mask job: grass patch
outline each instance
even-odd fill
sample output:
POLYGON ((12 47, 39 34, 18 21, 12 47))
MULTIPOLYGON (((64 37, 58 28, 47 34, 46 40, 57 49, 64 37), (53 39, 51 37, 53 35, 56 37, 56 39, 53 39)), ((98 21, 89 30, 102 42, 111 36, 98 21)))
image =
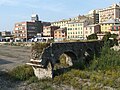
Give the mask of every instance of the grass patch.
POLYGON ((11 71, 10 70, 9 75, 15 79, 16 80, 27 80, 31 77, 34 76, 34 72, 31 66, 23 65, 24 66, 19 66, 15 68, 11 71))

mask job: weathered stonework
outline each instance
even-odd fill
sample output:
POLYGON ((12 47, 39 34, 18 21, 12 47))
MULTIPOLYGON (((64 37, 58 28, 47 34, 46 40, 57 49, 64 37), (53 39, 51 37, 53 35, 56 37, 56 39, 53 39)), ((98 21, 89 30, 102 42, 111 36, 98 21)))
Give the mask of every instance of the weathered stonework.
POLYGON ((53 77, 53 73, 51 72, 53 72, 52 67, 42 68, 40 67, 32 66, 34 71, 35 76, 39 79, 48 78, 52 78, 53 77))
MULTIPOLYGON (((88 57, 89 58, 91 58, 95 55, 94 54, 98 55, 100 54, 100 50, 102 46, 102 42, 100 41, 92 41, 90 42, 74 42, 58 43, 51 43, 49 47, 48 45, 48 47, 44 49, 39 59, 40 61, 40 62, 36 64, 31 64, 33 67, 35 74, 39 79, 44 78, 52 78, 53 76, 53 69, 54 65, 58 62, 59 58, 62 54, 67 54, 65 55, 70 56, 65 60, 67 61, 69 65, 73 65, 73 67, 76 63, 79 64, 81 60, 89 61, 88 57), (40 65, 42 66, 37 66, 40 65)), ((35 61, 33 59, 33 62, 32 63, 35 61)))

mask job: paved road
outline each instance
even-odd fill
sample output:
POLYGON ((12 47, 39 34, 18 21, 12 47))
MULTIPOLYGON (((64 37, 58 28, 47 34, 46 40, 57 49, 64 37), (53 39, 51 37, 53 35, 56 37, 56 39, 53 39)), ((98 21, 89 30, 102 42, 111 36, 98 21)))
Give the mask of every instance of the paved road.
POLYGON ((22 64, 24 64, 28 62, 29 62, 30 58, 30 48, 26 47, 12 46, 0 46, 0 71, 4 71, 13 69, 13 68, 22 64))

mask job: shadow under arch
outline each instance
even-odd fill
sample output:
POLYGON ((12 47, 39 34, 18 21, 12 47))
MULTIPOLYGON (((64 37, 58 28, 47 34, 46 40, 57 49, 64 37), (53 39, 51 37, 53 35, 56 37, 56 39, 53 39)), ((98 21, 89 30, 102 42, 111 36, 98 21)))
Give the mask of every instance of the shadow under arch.
POLYGON ((93 61, 94 58, 94 53, 95 55, 94 50, 90 49, 92 48, 87 48, 85 51, 83 57, 84 55, 84 58, 86 65, 89 65, 92 59, 93 61))
POLYGON ((66 72, 70 71, 75 65, 75 64, 77 61, 78 60, 76 54, 71 51, 66 51, 60 54, 56 63, 54 66, 53 72, 53 76, 57 76, 66 72))

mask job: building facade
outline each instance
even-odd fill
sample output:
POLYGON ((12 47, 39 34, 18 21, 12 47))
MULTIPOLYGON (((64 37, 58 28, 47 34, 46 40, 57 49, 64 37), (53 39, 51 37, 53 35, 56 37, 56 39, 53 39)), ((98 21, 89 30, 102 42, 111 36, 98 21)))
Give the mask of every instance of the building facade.
POLYGON ((54 41, 62 41, 66 39, 67 35, 67 29, 65 28, 60 28, 54 31, 54 41))
POLYGON ((57 26, 61 28, 65 28, 67 23, 68 23, 72 20, 68 19, 70 20, 64 20, 53 22, 52 21, 51 26, 57 26))
POLYGON ((85 27, 84 28, 84 39, 87 39, 88 36, 92 34, 96 34, 101 32, 100 27, 100 25, 99 24, 95 24, 93 25, 89 25, 85 27))
POLYGON ((101 26, 101 32, 110 32, 110 30, 111 26, 115 25, 120 24, 120 23, 119 19, 109 19, 111 20, 107 20, 107 21, 100 24, 101 26))
POLYGON ((10 31, 2 31, 1 34, 2 37, 11 37, 12 35, 10 31))
POLYGON ((114 4, 110 6, 110 7, 99 10, 99 20, 100 24, 102 22, 104 22, 110 19, 120 19, 120 5, 114 4))
POLYGON ((85 16, 93 19, 93 24, 98 24, 99 22, 99 10, 90 10, 92 11, 88 11, 90 12, 86 15, 85 16))
MULTIPOLYGON (((89 19, 89 18, 85 16, 79 16, 81 15, 74 17, 73 18, 65 19, 59 21, 53 22, 52 21, 51 26, 59 26, 60 28, 64 28, 68 26, 66 24, 68 23, 82 21, 88 19, 89 19)), ((91 20, 92 20, 92 19, 91 18, 91 20)))
POLYGON ((85 21, 80 21, 82 22, 78 21, 80 22, 73 22, 69 23, 65 26, 67 26, 67 38, 68 40, 72 39, 81 40, 79 39, 84 39, 84 27, 90 24, 89 23, 86 19, 85 21))
POLYGON ((120 24, 116 25, 111 26, 110 31, 111 34, 116 34, 120 36, 120 24))
POLYGON ((44 26, 43 29, 43 36, 50 37, 54 37, 54 31, 59 28, 61 27, 55 26, 44 26))
POLYGON ((14 34, 14 38, 17 39, 24 41, 26 41, 32 38, 38 34, 36 33, 41 33, 43 30, 43 26, 41 22, 42 21, 36 21, 32 22, 31 20, 31 22, 25 21, 27 22, 23 22, 17 23, 15 24, 13 34, 14 34))
POLYGON ((31 17, 31 21, 35 22, 33 21, 39 21, 39 18, 37 14, 32 14, 31 17))

